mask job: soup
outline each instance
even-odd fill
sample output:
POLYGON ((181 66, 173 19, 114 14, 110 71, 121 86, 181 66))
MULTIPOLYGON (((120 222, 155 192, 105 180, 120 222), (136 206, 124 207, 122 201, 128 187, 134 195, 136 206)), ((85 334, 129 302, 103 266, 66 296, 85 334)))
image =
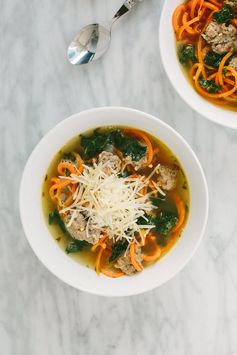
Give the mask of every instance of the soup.
POLYGON ((98 274, 102 273, 108 277, 115 278, 140 272, 146 267, 157 261, 169 251, 177 241, 181 235, 187 219, 189 207, 189 189, 187 180, 183 170, 178 160, 164 144, 154 137, 143 131, 132 128, 114 127, 100 128, 75 137, 63 146, 53 159, 46 174, 42 189, 42 197, 43 211, 51 234, 61 248, 74 259, 88 267, 92 267, 98 274))
POLYGON ((177 43, 177 49, 179 60, 197 92, 206 99, 214 103, 233 110, 237 110, 237 8, 237 0, 189 0, 178 6, 174 12, 172 21, 177 43))

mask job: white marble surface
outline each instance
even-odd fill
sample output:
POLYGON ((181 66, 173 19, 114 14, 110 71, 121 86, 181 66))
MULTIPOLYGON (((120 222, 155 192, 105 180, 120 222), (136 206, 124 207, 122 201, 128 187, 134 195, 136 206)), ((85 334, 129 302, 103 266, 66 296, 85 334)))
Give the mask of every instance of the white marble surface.
POLYGON ((158 24, 162 0, 146 0, 130 15, 118 25, 113 34, 113 41, 109 52, 103 60, 87 67, 72 67, 65 59, 66 48, 73 35, 82 25, 98 20, 109 19, 122 1, 118 0, 22 0, 2 0, 0 19, 0 115, 1 189, 0 209, 1 213, 0 242, 0 355, 124 355, 231 355, 237 351, 237 171, 237 132, 214 125, 195 113, 181 101, 168 82, 161 65, 157 40, 158 24), (54 125, 67 116, 84 109, 103 105, 123 105, 143 110, 158 116, 178 130, 192 146, 200 159, 206 174, 210 191, 211 203, 209 223, 204 241, 193 259, 179 275, 162 287, 144 295, 122 299, 106 299, 79 292, 60 282, 43 267, 31 250, 23 233, 19 217, 18 202, 18 191, 22 169, 32 149, 43 135, 54 125))

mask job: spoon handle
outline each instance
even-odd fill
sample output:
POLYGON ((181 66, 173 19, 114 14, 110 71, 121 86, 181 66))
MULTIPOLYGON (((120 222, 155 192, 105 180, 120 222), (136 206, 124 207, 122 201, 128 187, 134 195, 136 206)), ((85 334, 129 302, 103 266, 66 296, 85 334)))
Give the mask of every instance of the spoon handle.
POLYGON ((143 0, 126 0, 124 3, 114 16, 112 21, 113 23, 117 20, 122 16, 129 12, 135 5, 142 1, 143 0))

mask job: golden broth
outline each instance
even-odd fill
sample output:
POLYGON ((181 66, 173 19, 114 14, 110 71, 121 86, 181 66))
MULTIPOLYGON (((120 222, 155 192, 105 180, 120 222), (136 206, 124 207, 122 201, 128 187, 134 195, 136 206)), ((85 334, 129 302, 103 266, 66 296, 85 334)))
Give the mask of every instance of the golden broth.
MULTIPOLYGON (((48 220, 49 213, 53 211, 56 206, 50 198, 49 191, 51 178, 57 175, 57 165, 64 154, 73 151, 77 151, 82 154, 82 149, 80 145, 80 136, 78 135, 67 142, 53 158, 45 176, 42 187, 42 205, 44 217, 49 229, 50 233, 64 253, 68 244, 71 240, 67 234, 62 231, 58 225, 49 225, 48 220)), ((152 142, 154 148, 159 146, 159 157, 158 159, 159 163, 166 165, 176 165, 180 168, 177 178, 177 187, 171 192, 176 192, 181 198, 186 208, 185 224, 187 219, 190 199, 189 194, 189 189, 187 179, 181 166, 177 159, 166 145, 155 137, 147 134, 152 142)), ((76 261, 94 269, 95 263, 96 253, 94 253, 89 250, 85 250, 75 253, 70 253, 69 256, 76 261)), ((169 237, 167 245, 162 248, 162 256, 169 252, 169 251, 177 241, 180 236, 180 232, 179 232, 169 237)), ((113 129, 118 129, 122 130, 131 127, 112 126, 100 131, 107 131, 113 129)), ((139 171, 143 175, 148 175, 152 170, 150 167, 139 171)), ((94 130, 91 130, 82 134, 85 136, 90 135, 94 130)), ((167 191, 167 198, 170 193, 167 191)))

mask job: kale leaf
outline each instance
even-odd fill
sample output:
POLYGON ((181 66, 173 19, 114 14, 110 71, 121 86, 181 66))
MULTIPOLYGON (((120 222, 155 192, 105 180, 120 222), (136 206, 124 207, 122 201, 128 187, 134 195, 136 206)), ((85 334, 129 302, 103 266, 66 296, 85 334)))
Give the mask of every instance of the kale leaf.
POLYGON ((105 150, 108 145, 112 143, 110 137, 110 135, 106 134, 100 134, 96 131, 95 131, 92 136, 88 137, 82 136, 81 139, 81 144, 85 154, 89 159, 100 153, 104 150, 105 150))
POLYGON ((190 61, 192 61, 194 63, 198 62, 197 61, 197 59, 195 55, 195 46, 190 44, 189 44, 181 47, 178 54, 179 60, 181 64, 186 64, 190 61))
POLYGON ((226 77, 227 75, 227 68, 224 67, 222 71, 223 76, 226 77))
POLYGON ((50 225, 55 224, 59 226, 63 232, 66 232, 66 228, 62 220, 58 211, 58 210, 55 209, 54 211, 50 212, 48 218, 48 222, 50 225))
POLYGON ((64 153, 62 157, 62 160, 68 160, 72 162, 75 162, 76 161, 76 157, 70 152, 66 153, 64 153))
POLYGON ((102 152, 104 150, 110 145, 112 145, 117 148, 121 150, 125 156, 131 156, 132 161, 139 161, 146 153, 147 147, 143 145, 137 140, 131 137, 126 136, 119 130, 115 130, 107 133, 98 133, 98 131, 95 131, 92 136, 88 137, 81 136, 81 144, 84 150, 85 155, 89 158, 91 158, 102 152))
POLYGON ((162 213, 161 217, 156 219, 156 226, 155 230, 164 237, 168 237, 171 231, 177 223, 178 222, 178 218, 176 214, 168 212, 164 212, 166 213, 162 213))
POLYGON ((155 225, 155 231, 164 237, 168 237, 171 231, 174 227, 177 224, 178 220, 177 214, 172 212, 164 211, 161 215, 160 217, 155 217, 147 214, 143 217, 139 217, 137 221, 138 226, 139 225, 155 225))
POLYGON ((221 10, 213 14, 213 19, 217 22, 223 24, 221 23, 225 23, 234 18, 234 13, 230 5, 225 4, 221 10))
POLYGON ((157 207, 158 208, 159 208, 163 205, 166 200, 165 196, 161 196, 157 197, 151 197, 151 199, 152 205, 157 207))
POLYGON ((120 146, 120 148, 125 156, 130 156, 133 162, 134 161, 138 161, 143 157, 145 156, 147 150, 146 146, 141 145, 137 140, 128 138, 129 137, 124 137, 124 145, 122 146, 120 146))
POLYGON ((209 51, 206 55, 204 59, 205 64, 207 64, 209 66, 213 67, 218 68, 221 62, 221 61, 225 55, 226 54, 219 54, 212 51, 209 51))
POLYGON ((114 261, 120 257, 126 250, 128 246, 128 242, 126 241, 124 242, 118 242, 114 244, 112 248, 112 252, 109 258, 109 261, 110 263, 114 261))
POLYGON ((219 92, 222 88, 223 87, 219 85, 215 85, 217 84, 212 80, 208 80, 208 79, 206 80, 202 78, 200 78, 199 81, 200 85, 207 91, 210 93, 215 93, 219 92))
POLYGON ((117 131, 113 131, 109 134, 111 135, 111 139, 114 143, 114 146, 119 149, 123 152, 124 156, 130 156, 133 162, 134 161, 138 161, 144 156, 145 156, 147 149, 147 147, 141 144, 138 140, 133 138, 129 136, 125 136, 120 130, 115 130, 117 131))
POLYGON ((155 225, 156 217, 152 216, 153 215, 144 214, 144 216, 139 217, 137 220, 137 225, 155 225))
POLYGON ((73 240, 72 240, 67 246, 65 250, 67 254, 71 253, 75 253, 77 252, 82 251, 89 247, 90 245, 87 241, 73 240))

